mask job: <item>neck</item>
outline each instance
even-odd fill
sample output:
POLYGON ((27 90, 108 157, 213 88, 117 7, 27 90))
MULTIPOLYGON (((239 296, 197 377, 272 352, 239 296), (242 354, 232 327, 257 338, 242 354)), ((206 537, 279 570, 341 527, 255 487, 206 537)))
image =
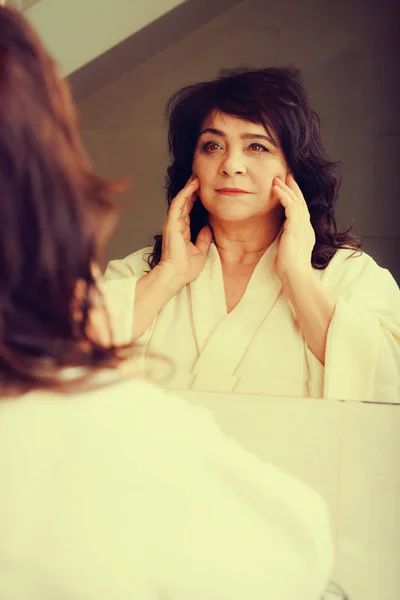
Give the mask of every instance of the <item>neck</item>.
POLYGON ((280 231, 282 226, 282 213, 280 212, 274 219, 270 213, 264 218, 257 217, 246 221, 234 222, 228 222, 214 219, 210 214, 209 223, 212 229, 214 240, 220 256, 222 266, 233 267, 237 265, 246 266, 251 266, 256 264, 267 249, 273 243, 280 231))

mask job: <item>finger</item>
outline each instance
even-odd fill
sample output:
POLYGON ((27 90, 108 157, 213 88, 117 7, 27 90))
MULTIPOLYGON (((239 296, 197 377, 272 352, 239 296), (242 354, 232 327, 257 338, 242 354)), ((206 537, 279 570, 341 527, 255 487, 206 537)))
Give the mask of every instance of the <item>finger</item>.
POLYGON ((190 214, 192 210, 198 196, 196 192, 194 192, 190 198, 186 202, 181 210, 181 215, 183 219, 190 219, 190 214))
POLYGON ((293 202, 297 202, 298 200, 293 190, 283 181, 279 178, 275 176, 273 184, 279 187, 282 191, 290 196, 293 201, 293 202))
POLYGON ((288 183, 293 187, 289 187, 289 185, 281 183, 277 178, 278 188, 290 198, 298 211, 298 216, 295 218, 300 218, 309 224, 310 220, 310 213, 306 202, 298 185, 295 181, 291 173, 287 178, 288 183))
POLYGON ((285 208, 286 224, 294 222, 296 217, 296 211, 297 213, 295 206, 292 204, 288 204, 290 205, 283 207, 285 208))
POLYGON ((285 212, 285 216, 287 220, 285 224, 287 226, 294 221, 298 221, 298 217, 299 213, 298 207, 292 197, 281 188, 278 186, 274 186, 274 190, 276 194, 278 199, 284 208, 285 212))
POLYGON ((308 212, 308 206, 305 199, 303 194, 298 184, 291 173, 289 173, 287 177, 287 186, 292 190, 295 195, 300 201, 301 204, 304 205, 308 212))
POLYGON ((283 186, 278 185, 274 185, 273 188, 274 192, 281 203, 285 208, 291 205, 295 206, 295 201, 291 194, 282 187, 283 186))
POLYGON ((185 186, 177 195, 171 202, 170 211, 172 211, 180 214, 185 207, 188 215, 193 206, 195 199, 195 192, 199 189, 200 185, 198 178, 190 179, 185 186))
POLYGON ((171 208, 177 212, 181 212, 190 205, 193 206, 195 198, 195 192, 199 189, 200 185, 198 178, 186 184, 184 188, 175 196, 171 203, 171 208))

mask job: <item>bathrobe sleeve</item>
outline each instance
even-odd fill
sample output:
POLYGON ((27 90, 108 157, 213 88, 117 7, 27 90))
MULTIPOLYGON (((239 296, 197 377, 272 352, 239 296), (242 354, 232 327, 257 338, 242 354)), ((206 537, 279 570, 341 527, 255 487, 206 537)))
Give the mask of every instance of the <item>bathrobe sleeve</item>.
POLYGON ((132 339, 136 283, 150 268, 146 260, 146 258, 153 248, 149 247, 136 252, 121 260, 113 260, 109 262, 103 278, 100 284, 101 290, 104 296, 107 309, 109 314, 114 344, 121 345, 131 343, 132 339))
POLYGON ((308 356, 312 380, 316 381, 323 377, 324 398, 377 402, 400 402, 400 289, 389 271, 380 267, 372 258, 365 254, 352 256, 351 251, 339 250, 320 279, 333 296, 336 302, 335 311, 328 332, 324 368, 308 350, 308 356))

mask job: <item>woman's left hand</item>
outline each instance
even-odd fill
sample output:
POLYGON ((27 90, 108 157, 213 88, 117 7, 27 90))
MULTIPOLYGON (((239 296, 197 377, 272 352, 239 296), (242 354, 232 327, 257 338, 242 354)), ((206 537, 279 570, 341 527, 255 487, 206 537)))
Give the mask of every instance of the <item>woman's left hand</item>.
POLYGON ((312 270, 311 258, 316 239, 314 230, 311 224, 309 210, 302 193, 298 185, 291 174, 288 174, 285 183, 276 177, 273 182, 273 191, 285 210, 285 216, 284 229, 279 244, 278 253, 275 264, 276 273, 284 285, 289 279, 292 273, 297 275, 300 274, 308 275, 312 270))

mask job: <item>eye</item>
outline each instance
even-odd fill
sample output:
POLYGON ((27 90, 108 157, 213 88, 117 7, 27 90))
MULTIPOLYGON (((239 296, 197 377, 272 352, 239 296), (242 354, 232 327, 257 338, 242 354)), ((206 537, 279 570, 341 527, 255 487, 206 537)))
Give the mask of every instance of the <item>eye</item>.
POLYGON ((256 153, 268 152, 269 151, 267 147, 259 143, 253 143, 249 145, 249 149, 256 153))
POLYGON ((221 149, 222 147, 219 143, 212 141, 207 141, 209 142, 205 142, 202 146, 202 150, 206 152, 211 153, 215 152, 221 149))

